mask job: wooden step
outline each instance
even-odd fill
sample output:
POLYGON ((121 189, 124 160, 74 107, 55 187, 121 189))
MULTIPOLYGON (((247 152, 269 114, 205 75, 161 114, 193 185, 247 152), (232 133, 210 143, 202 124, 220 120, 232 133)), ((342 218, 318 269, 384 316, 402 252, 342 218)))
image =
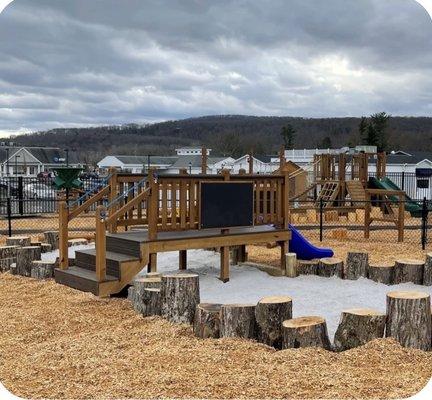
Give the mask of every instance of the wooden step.
POLYGON ((349 194, 352 201, 365 201, 366 199, 366 193, 362 183, 359 181, 352 180, 346 182, 346 188, 349 194))
POLYGON ((140 245, 142 240, 137 239, 133 236, 129 235, 126 237, 119 237, 114 234, 107 234, 106 239, 106 245, 107 251, 115 252, 116 253, 135 257, 140 258, 140 245))
MULTIPOLYGON (((106 251, 106 270, 107 274, 119 278, 121 278, 122 265, 132 262, 135 262, 139 261, 139 258, 132 256, 118 253, 110 251, 106 251)), ((76 251, 76 258, 75 262, 76 266, 92 271, 95 271, 96 267, 96 249, 88 249, 90 250, 76 251)))
POLYGON ((103 282, 98 282, 95 272, 89 270, 74 266, 75 267, 69 267, 67 270, 55 269, 55 280, 56 282, 81 291, 90 292, 98 296, 100 295, 100 286, 106 283, 116 283, 120 281, 115 277, 108 274, 103 282))

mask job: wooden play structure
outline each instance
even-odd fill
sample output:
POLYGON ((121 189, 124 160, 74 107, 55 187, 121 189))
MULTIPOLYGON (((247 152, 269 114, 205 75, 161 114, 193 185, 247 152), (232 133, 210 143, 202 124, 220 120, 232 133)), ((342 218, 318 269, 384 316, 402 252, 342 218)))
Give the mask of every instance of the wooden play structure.
MULTIPOLYGON (((236 247, 241 261, 246 259, 245 245, 266 242, 277 242, 281 249, 281 269, 285 269, 285 256, 290 238, 288 201, 289 195, 289 177, 287 173, 267 175, 240 174, 232 175, 226 170, 217 175, 189 175, 184 170, 178 175, 158 175, 152 169, 148 175, 138 174, 125 174, 112 170, 104 186, 97 192, 68 206, 65 202, 60 203, 59 216, 59 240, 60 264, 54 275, 57 282, 101 296, 106 296, 120 292, 147 265, 150 272, 157 272, 157 256, 158 252, 179 251, 179 269, 186 270, 187 250, 192 249, 220 248, 221 266, 220 279, 225 282, 229 280, 229 268, 230 248, 236 247), (76 252, 75 266, 69 266, 68 251, 69 223, 95 205, 95 235, 96 249, 76 252), (250 202, 248 223, 236 221, 236 213, 224 216, 230 210, 242 210, 235 205, 237 196, 221 197, 212 202, 212 197, 205 199, 203 195, 205 185, 220 185, 220 192, 225 194, 228 184, 231 191, 242 186, 249 186, 250 202), (221 205, 216 214, 220 213, 222 226, 217 226, 217 218, 209 222, 204 218, 203 205, 204 200, 209 208, 221 205)), ((205 171, 205 157, 203 157, 203 171, 205 171)), ((219 192, 212 186, 213 193, 219 192)), ((247 199, 241 201, 246 204, 247 199)))

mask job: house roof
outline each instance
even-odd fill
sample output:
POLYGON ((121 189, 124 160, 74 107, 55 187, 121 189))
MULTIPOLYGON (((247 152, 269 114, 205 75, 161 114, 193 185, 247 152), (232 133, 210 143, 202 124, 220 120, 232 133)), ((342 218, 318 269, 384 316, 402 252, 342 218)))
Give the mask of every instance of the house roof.
POLYGON ((404 154, 387 154, 387 164, 411 164, 415 165, 426 159, 432 161, 432 152, 417 151, 413 151, 408 154, 410 155, 404 154))
MULTIPOLYGON (((66 152, 60 148, 38 147, 9 147, 9 158, 12 159, 15 154, 23 149, 24 149, 29 153, 35 158, 43 164, 60 164, 64 163, 57 160, 66 158, 66 152)), ((77 152, 69 151, 68 157, 69 163, 74 164, 80 163, 77 152)), ((5 163, 7 156, 7 152, 6 147, 0 147, 0 162, 5 163)))
MULTIPOLYGON (((191 155, 189 156, 179 156, 175 163, 170 167, 179 169, 183 168, 196 167, 201 167, 202 159, 201 155, 191 155)), ((208 157, 207 159, 207 163, 208 165, 212 165, 218 162, 222 161, 228 157, 208 157)))
MULTIPOLYGON (((118 155, 113 157, 117 158, 121 162, 126 165, 147 165, 149 156, 145 155, 141 156, 127 155, 118 155)), ((150 156, 150 163, 154 165, 171 165, 176 161, 178 157, 174 156, 150 156)))

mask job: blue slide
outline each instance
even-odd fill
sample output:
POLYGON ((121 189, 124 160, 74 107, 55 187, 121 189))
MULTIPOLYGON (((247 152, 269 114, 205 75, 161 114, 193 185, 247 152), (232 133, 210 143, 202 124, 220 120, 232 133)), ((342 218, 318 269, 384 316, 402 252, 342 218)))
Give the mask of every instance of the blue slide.
POLYGON ((289 243, 289 251, 297 254, 297 259, 306 260, 318 259, 328 257, 333 257, 334 253, 333 250, 324 248, 319 248, 311 244, 295 227, 290 224, 289 227, 292 233, 292 237, 289 243))

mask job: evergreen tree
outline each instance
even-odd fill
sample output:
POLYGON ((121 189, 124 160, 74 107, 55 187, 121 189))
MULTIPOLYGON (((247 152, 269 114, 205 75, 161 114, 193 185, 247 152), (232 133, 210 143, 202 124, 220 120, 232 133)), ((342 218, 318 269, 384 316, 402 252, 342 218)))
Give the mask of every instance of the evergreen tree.
POLYGON ((379 141, 377 132, 374 125, 373 124, 369 124, 367 130, 367 139, 365 144, 371 146, 378 146, 379 141))
POLYGON ((360 141, 361 143, 366 145, 368 140, 368 122, 366 117, 362 116, 361 120, 359 124, 358 130, 359 130, 360 141))
POLYGON ((288 149, 293 149, 294 145, 295 135, 296 137, 296 130, 291 126, 293 125, 289 124, 285 126, 283 126, 281 131, 281 135, 283 139, 285 148, 288 149))
POLYGON ((387 140, 387 133, 388 123, 390 116, 383 112, 382 112, 371 115, 371 124, 374 128, 376 139, 376 145, 378 149, 378 153, 386 150, 388 145, 387 140))
POLYGON ((329 136, 325 136, 327 137, 324 137, 321 143, 321 145, 320 147, 324 149, 331 149, 332 147, 332 142, 330 137, 329 136))

